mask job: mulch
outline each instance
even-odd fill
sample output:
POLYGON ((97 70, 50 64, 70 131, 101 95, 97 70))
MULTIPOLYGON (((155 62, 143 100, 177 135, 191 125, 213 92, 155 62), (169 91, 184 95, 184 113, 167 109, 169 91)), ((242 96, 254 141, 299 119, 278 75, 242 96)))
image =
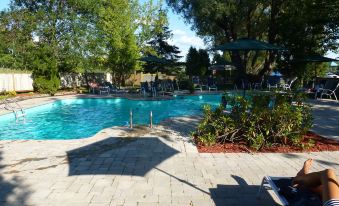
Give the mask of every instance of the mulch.
POLYGON ((313 140, 314 144, 312 147, 303 149, 302 148, 291 145, 276 144, 271 147, 267 148, 263 148, 261 151, 257 151, 247 146, 245 142, 233 143, 223 143, 225 144, 218 143, 214 145, 210 146, 205 146, 200 143, 195 138, 195 142, 200 153, 292 153, 309 152, 332 151, 339 151, 339 141, 330 140, 309 131, 304 137, 303 143, 307 143, 311 140, 313 140))

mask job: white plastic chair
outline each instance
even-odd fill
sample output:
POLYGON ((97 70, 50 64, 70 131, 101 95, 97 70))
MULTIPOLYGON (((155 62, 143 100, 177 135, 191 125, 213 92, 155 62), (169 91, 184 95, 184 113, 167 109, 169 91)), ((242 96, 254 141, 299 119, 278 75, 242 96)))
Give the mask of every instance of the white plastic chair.
POLYGON ((336 91, 339 87, 339 81, 336 86, 333 90, 329 89, 322 89, 321 96, 322 99, 323 95, 328 96, 331 100, 332 95, 334 96, 335 100, 338 100, 336 95, 336 91))
POLYGON ((209 87, 208 85, 208 90, 211 91, 212 90, 217 91, 217 86, 215 85, 210 85, 209 87))
POLYGON ((293 83, 297 80, 297 77, 293 78, 290 82, 291 83, 286 84, 282 84, 281 87, 282 88, 285 90, 291 90, 291 87, 293 83))

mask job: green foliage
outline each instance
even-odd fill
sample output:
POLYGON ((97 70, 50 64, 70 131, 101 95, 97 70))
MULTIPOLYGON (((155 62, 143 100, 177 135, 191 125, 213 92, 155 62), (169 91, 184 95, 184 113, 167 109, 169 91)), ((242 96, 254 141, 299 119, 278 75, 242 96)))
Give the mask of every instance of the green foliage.
POLYGON ((254 149, 259 150, 277 143, 282 144, 286 144, 298 146, 302 148, 310 146, 302 143, 302 136, 312 127, 312 119, 310 107, 302 102, 303 98, 299 95, 289 94, 282 94, 253 94, 245 98, 241 96, 226 95, 225 97, 228 103, 232 108, 230 114, 224 113, 222 106, 213 111, 210 106, 204 106, 204 118, 199 125, 195 135, 202 144, 213 144, 216 142, 245 142, 254 149))
MULTIPOLYGON (((298 68, 291 68, 291 57, 302 57, 312 52, 324 54, 329 50, 338 51, 338 40, 339 18, 339 5, 336 1, 328 0, 274 0, 270 1, 256 0, 229 1, 219 0, 166 0, 168 4, 176 12, 183 16, 187 21, 193 24, 192 28, 196 31, 198 35, 202 36, 213 45, 218 45, 233 41, 244 37, 258 39, 284 46, 290 51, 283 54, 284 58, 279 62, 279 67, 286 71, 282 73, 290 75, 304 71, 305 65, 298 68)), ((245 51, 241 52, 235 51, 230 53, 230 58, 238 67, 238 75, 244 75, 247 73, 258 73, 262 75, 269 72, 276 66, 275 62, 277 55, 275 52, 253 52, 245 51)))
POLYGON ((189 80, 188 80, 187 84, 188 82, 188 89, 191 95, 192 94, 195 92, 195 88, 193 82, 189 80))
POLYGON ((41 93, 45 93, 53 95, 56 93, 59 88, 60 84, 60 79, 58 75, 58 73, 57 60, 55 59, 53 46, 51 47, 46 45, 42 45, 33 51, 34 55, 34 61, 32 62, 33 74, 32 73, 33 79, 33 84, 34 90, 41 93))
POLYGON ((55 75, 48 78, 47 78, 44 76, 39 76, 34 79, 34 83, 33 84, 34 90, 40 93, 54 95, 57 91, 60 85, 60 79, 56 76, 55 75))
POLYGON ((135 24, 131 14, 132 10, 128 0, 120 0, 118 1, 108 1, 99 8, 98 13, 99 18, 97 25, 99 29, 104 42, 106 42, 106 47, 105 47, 108 52, 108 57, 106 60, 106 64, 111 70, 113 74, 113 80, 115 84, 119 85, 124 85, 126 78, 138 67, 137 60, 139 56, 139 49, 136 43, 136 39, 134 35, 136 28, 137 28, 135 24))
POLYGON ((210 62, 208 54, 206 51, 201 49, 198 52, 195 48, 191 47, 190 48, 186 57, 186 74, 190 76, 203 76, 205 75, 209 65, 210 65, 210 62))
POLYGON ((7 91, 3 92, 0 92, 0 100, 6 99, 11 97, 15 97, 17 95, 16 91, 10 91, 6 92, 7 91))

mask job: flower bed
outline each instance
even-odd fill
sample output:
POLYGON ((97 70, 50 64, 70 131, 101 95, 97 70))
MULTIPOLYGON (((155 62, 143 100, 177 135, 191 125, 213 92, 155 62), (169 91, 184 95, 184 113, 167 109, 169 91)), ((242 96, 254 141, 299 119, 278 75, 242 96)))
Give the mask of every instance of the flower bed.
MULTIPOLYGON (((302 148, 296 146, 290 145, 277 144, 268 148, 264 148, 259 152, 268 153, 288 153, 309 152, 332 151, 339 151, 339 142, 338 142, 324 138, 314 133, 309 132, 303 136, 304 139, 304 143, 308 143, 310 140, 314 141, 314 145, 311 147, 302 149, 302 148)), ((197 148, 200 153, 254 153, 258 151, 246 145, 245 142, 241 143, 225 143, 223 144, 219 143, 209 146, 201 144, 196 138, 195 141, 197 148)))

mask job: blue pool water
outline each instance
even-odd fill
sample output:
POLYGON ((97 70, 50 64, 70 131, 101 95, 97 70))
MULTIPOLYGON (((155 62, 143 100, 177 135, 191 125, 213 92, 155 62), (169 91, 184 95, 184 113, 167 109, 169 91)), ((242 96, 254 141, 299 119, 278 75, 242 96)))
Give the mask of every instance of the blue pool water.
POLYGON ((167 118, 180 116, 201 114, 203 104, 209 104, 216 108, 220 103, 221 95, 203 95, 199 96, 187 96, 183 97, 179 96, 172 100, 153 101, 130 100, 121 98, 117 99, 73 99, 61 100, 41 106, 31 108, 26 110, 26 117, 25 121, 16 121, 13 114, 7 114, 0 117, 0 139, 4 140, 13 139, 73 139, 84 138, 92 136, 102 129, 114 126, 123 126, 128 124, 130 111, 132 108, 133 114, 133 120, 134 124, 148 124, 150 110, 153 114, 153 122, 156 124, 167 118))

